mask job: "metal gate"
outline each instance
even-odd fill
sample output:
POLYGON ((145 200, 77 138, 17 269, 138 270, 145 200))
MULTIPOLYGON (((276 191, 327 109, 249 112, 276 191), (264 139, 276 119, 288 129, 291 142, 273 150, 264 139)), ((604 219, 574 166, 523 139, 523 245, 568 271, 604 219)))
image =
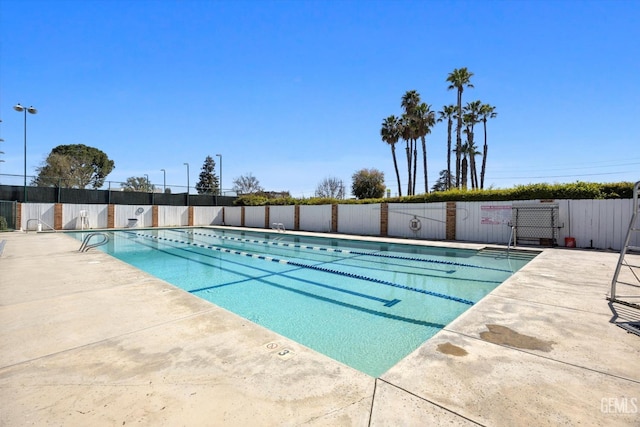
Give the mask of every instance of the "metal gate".
POLYGON ((0 231, 16 230, 17 210, 17 201, 0 201, 0 231))
POLYGON ((542 203, 536 204, 514 204, 512 207, 512 222, 511 226, 514 227, 514 240, 525 240, 532 241, 531 243, 549 246, 556 246, 558 238, 558 229, 563 227, 559 224, 558 215, 558 204, 542 203))

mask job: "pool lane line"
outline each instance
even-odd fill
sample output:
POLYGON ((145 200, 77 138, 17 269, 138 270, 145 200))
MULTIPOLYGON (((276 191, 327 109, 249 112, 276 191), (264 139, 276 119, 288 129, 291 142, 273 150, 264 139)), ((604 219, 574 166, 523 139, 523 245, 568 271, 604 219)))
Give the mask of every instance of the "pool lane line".
POLYGON ((291 265, 329 273, 385 285, 416 292, 435 297, 453 301, 469 305, 474 305, 474 302, 469 300, 436 292, 426 290, 398 284, 380 279, 377 279, 357 274, 344 272, 327 268, 305 264, 278 258, 264 256, 241 251, 233 250, 213 245, 208 245, 149 235, 138 233, 139 236, 168 241, 217 251, 269 261, 287 265, 291 265))
MULTIPOLYGON (((285 272, 276 272, 268 271, 262 271, 263 276, 255 279, 263 279, 270 276, 276 275, 280 275, 296 281, 306 283, 310 285, 320 287, 355 296, 371 300, 382 303, 386 307, 392 307, 403 300, 397 299, 388 299, 362 293, 332 286, 321 283, 315 282, 302 278, 293 277, 285 272)), ((190 261, 197 262, 204 265, 214 267, 213 265, 208 263, 181 256, 143 243, 139 243, 143 245, 162 252, 171 256, 177 256, 190 261)), ((230 285, 230 283, 223 284, 190 290, 187 292, 196 292, 230 285)), ((142 235, 141 237, 151 238, 157 240, 168 240, 165 238, 159 238, 149 235, 142 235)), ((187 251, 188 249, 177 246, 171 246, 177 249, 187 251)), ((250 280, 255 278, 245 274, 246 280, 250 280)), ((256 269, 256 267, 251 267, 246 265, 242 266, 252 269, 256 269)), ((202 254, 197 255, 209 257, 210 255, 202 254)), ((183 242, 173 241, 172 243, 187 243, 183 242)), ((232 270, 228 270, 238 274, 242 274, 232 270)), ((194 244, 190 246, 198 246, 194 244)))
POLYGON ((199 235, 204 236, 250 243, 287 247, 330 252, 379 257, 391 259, 396 259, 445 265, 473 268, 512 273, 511 270, 480 266, 450 261, 437 260, 386 254, 380 253, 371 253, 358 251, 328 248, 317 246, 300 245, 293 243, 273 242, 251 239, 245 239, 226 236, 221 236, 213 234, 199 233, 191 231, 179 231, 188 234, 199 235))
MULTIPOLYGON (((243 280, 202 288, 188 290, 181 287, 179 287, 187 292, 194 294, 208 290, 228 286, 233 284, 244 283, 252 281, 257 281, 276 288, 295 293, 336 305, 378 316, 390 318, 394 320, 442 329, 445 325, 438 324, 430 322, 387 313, 341 301, 325 296, 312 293, 301 289, 297 289, 269 281, 267 278, 275 276, 283 276, 296 281, 308 283, 315 286, 327 287, 332 288, 338 291, 385 303, 384 307, 391 307, 401 301, 397 299, 389 300, 332 287, 320 284, 304 279, 291 277, 283 273, 269 271, 261 277, 254 277, 244 273, 233 271, 234 274, 245 276, 243 280)), ((197 262, 207 266, 214 267, 210 263, 195 260, 191 257, 181 256, 149 245, 141 242, 136 242, 142 245, 164 253, 168 255, 182 258, 192 262, 197 262)), ((173 247, 180 250, 188 251, 188 248, 173 247)), ((259 322, 254 321, 252 322, 260 324, 259 322)), ((209 255, 200 254, 208 257, 209 255)))
MULTIPOLYGON (((347 261, 356 257, 364 256, 361 254, 356 254, 347 250, 336 249, 332 248, 306 246, 287 243, 262 241, 258 240, 243 239, 225 236, 219 236, 214 234, 196 233, 188 231, 176 230, 167 230, 178 233, 182 233, 207 237, 237 241, 241 243, 245 242, 276 246, 283 248, 285 250, 291 250, 295 248, 310 249, 325 252, 328 256, 332 253, 338 253, 351 255, 352 254, 356 256, 350 258, 346 257, 338 258, 332 258, 331 263, 338 263, 343 260, 347 261)), ((445 270, 437 268, 432 268, 422 267, 423 270, 428 270, 451 275, 457 271, 454 269, 445 270)), ((362 260, 361 258, 360 262, 366 262, 374 264, 378 264, 378 261, 373 259, 367 260, 362 260)), ((416 269, 416 267, 402 264, 394 264, 398 266, 416 269)), ((438 276, 422 274, 418 275, 425 277, 444 277, 442 276, 438 276)), ((394 269, 393 271, 398 273, 407 274, 403 270, 394 269)), ((365 253, 364 255, 376 256, 376 253, 365 253)), ((326 260, 318 260, 318 262, 326 263, 326 260)), ((383 271, 388 272, 391 270, 384 270, 383 271)))
MULTIPOLYGON (((436 278, 438 279, 443 278, 447 280, 460 281, 476 283, 483 283, 496 285, 501 283, 505 280, 485 280, 466 277, 459 277, 428 274, 423 274, 422 272, 410 273, 398 269, 390 270, 378 269, 370 267, 370 270, 374 269, 387 273, 389 272, 401 274, 414 274, 421 277, 428 278, 436 278)), ((353 266, 347 263, 350 260, 358 261, 362 262, 362 260, 356 260, 355 256, 351 258, 345 257, 343 258, 332 259, 331 261, 321 260, 316 260, 318 263, 325 264, 335 263, 347 268, 352 267, 353 266)), ((165 230, 177 233, 194 234, 206 237, 220 237, 222 236, 200 233, 193 233, 186 231, 172 229, 170 230, 165 230)), ((428 270, 440 272, 448 274, 455 273, 457 270, 443 270, 432 268, 424 268, 421 270, 428 270)), ((375 263, 375 260, 364 260, 365 262, 375 263)), ((407 266, 402 266, 415 269, 415 267, 407 266)), ((265 241, 264 244, 268 244, 265 241)))

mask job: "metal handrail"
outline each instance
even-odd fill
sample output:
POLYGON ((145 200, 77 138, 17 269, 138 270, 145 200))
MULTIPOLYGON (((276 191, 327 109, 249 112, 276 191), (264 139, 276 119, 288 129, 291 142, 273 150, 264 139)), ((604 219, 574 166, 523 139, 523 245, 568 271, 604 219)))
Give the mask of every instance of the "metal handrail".
POLYGON ((81 252, 85 252, 91 249, 99 246, 104 245, 109 242, 109 237, 106 233, 102 232, 95 232, 87 234, 84 239, 78 251, 81 252), (95 236, 99 236, 104 239, 95 243, 89 244, 90 239, 95 236))
POLYGON ((50 230, 55 231, 54 227, 51 226, 45 222, 38 218, 31 218, 33 219, 28 219, 26 223, 26 227, 25 231, 29 231, 29 223, 32 221, 38 221, 38 224, 43 224, 47 226, 50 230))
POLYGON ((625 256, 628 249, 636 249, 636 247, 630 246, 630 242, 632 233, 640 231, 640 228, 635 228, 638 221, 639 209, 639 203, 640 181, 639 181, 634 184, 633 195, 633 209, 627 233, 621 249, 619 259, 612 279, 610 293, 610 297, 607 299, 613 302, 617 302, 632 306, 633 307, 640 308, 638 304, 625 302, 618 299, 616 293, 616 287, 621 269, 623 265, 629 266, 630 268, 635 266, 631 266, 625 262, 625 256))

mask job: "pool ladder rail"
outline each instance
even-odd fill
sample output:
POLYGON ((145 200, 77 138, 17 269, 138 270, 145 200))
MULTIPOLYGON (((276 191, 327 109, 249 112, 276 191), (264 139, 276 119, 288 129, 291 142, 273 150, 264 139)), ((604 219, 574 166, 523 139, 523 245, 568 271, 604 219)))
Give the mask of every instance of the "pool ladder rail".
POLYGON ((81 252, 86 252, 90 249, 107 244, 109 240, 109 236, 103 232, 94 232, 87 234, 83 240, 81 245, 78 251, 81 252), (102 240, 98 241, 94 243, 89 243, 93 236, 102 237, 102 240))

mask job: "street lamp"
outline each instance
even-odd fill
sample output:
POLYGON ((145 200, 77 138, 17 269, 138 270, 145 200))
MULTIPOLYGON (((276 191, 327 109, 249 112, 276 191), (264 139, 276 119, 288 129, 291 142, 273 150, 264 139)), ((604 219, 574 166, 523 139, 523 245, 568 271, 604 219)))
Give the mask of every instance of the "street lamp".
POLYGON ((161 169, 161 170, 163 173, 163 193, 166 193, 166 171, 165 169, 161 169))
POLYGON ((150 184, 148 174, 144 174, 146 180, 145 185, 146 191, 149 192, 150 192, 150 184))
POLYGON ((24 198, 23 202, 27 202, 27 111, 31 114, 36 114, 37 110, 31 106, 27 108, 22 106, 21 106, 20 102, 13 107, 16 111, 20 112, 24 112, 24 198))
POLYGON ((219 161, 220 177, 219 189, 219 193, 222 197, 222 155, 220 154, 216 154, 217 157, 219 157, 219 161))
POLYGON ((186 164, 187 172, 187 190, 186 194, 187 206, 189 206, 189 163, 184 163, 185 166, 186 164))

